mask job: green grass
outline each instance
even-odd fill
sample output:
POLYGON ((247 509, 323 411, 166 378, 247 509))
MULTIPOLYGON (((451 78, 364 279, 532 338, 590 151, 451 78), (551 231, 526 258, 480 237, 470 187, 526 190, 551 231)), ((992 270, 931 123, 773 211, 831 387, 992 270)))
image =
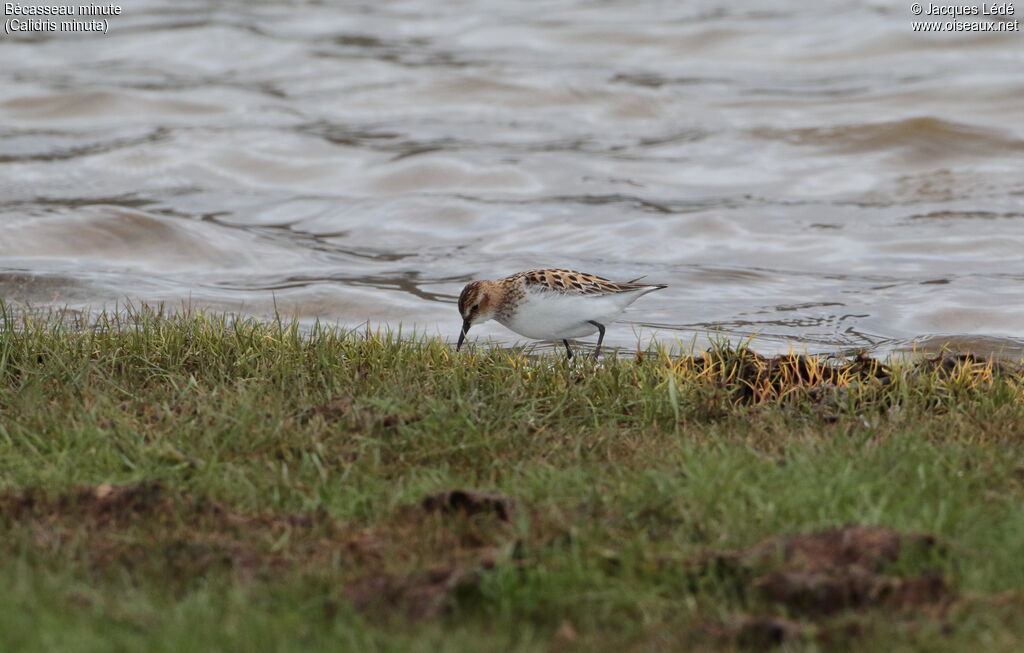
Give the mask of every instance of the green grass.
POLYGON ((794 625, 783 646, 794 649, 921 650, 1019 650, 1024 632, 1024 378, 1020 368, 953 356, 883 365, 865 359, 838 365, 796 356, 762 359, 739 347, 720 346, 703 357, 679 357, 660 351, 594 363, 483 347, 460 353, 438 340, 371 334, 197 315, 162 315, 144 310, 95 318, 22 317, 4 308, 0 342, 0 572, 7 581, 0 603, 4 650, 671 650, 732 650, 748 640, 742 624, 761 617, 794 625), (874 571, 894 590, 928 573, 942 576, 945 600, 895 603, 880 594, 823 615, 766 595, 759 582, 776 562, 736 563, 734 555, 773 537, 820 531, 855 523, 935 536, 937 546, 903 552, 874 571), (463 487, 509 496, 511 516, 433 513, 419 505, 425 497, 463 487), (430 569, 451 574, 451 587, 422 580, 430 569), (710 556, 730 560, 724 572, 706 563, 710 556))

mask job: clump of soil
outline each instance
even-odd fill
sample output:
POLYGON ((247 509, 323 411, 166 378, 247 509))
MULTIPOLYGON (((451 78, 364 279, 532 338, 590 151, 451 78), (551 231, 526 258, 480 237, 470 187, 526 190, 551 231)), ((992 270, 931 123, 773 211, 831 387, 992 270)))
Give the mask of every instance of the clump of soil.
POLYGON ((508 522, 516 510, 517 502, 510 498, 499 494, 470 490, 457 489, 438 493, 427 497, 421 503, 422 508, 427 512, 460 513, 467 516, 490 513, 496 515, 500 520, 508 522))
POLYGON ((760 649, 795 642, 804 638, 804 627, 798 622, 778 616, 763 615, 755 617, 745 616, 733 623, 724 635, 735 640, 738 645, 744 648, 760 649))
MULTIPOLYGON (((769 609, 780 609, 790 617, 801 617, 815 624, 841 612, 877 608, 909 612, 927 609, 941 612, 952 603, 955 593, 940 573, 925 572, 909 577, 892 576, 887 570, 896 561, 912 552, 925 554, 939 546, 935 537, 929 535, 901 533, 887 528, 850 525, 813 533, 770 538, 738 552, 716 552, 705 555, 693 566, 699 575, 709 574, 735 582, 739 594, 769 609)), ((730 630, 736 641, 780 644, 803 636, 793 621, 770 615, 740 619, 730 630)))

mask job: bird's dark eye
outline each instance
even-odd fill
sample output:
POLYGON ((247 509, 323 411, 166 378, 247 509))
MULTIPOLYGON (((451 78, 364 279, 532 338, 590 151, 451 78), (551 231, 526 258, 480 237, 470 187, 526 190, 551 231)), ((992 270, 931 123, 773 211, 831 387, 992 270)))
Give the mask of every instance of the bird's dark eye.
POLYGON ((479 308, 479 304, 475 304, 471 307, 471 311, 477 311, 479 308))

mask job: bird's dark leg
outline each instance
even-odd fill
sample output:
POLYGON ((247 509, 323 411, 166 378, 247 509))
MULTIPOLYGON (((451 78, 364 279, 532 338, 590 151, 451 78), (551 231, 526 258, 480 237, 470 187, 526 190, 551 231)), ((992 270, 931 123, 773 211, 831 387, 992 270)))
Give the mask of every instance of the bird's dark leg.
POLYGON ((569 344, 568 340, 563 339, 563 343, 565 346, 567 353, 567 358, 572 360, 573 354, 569 344))
POLYGON ((595 321, 587 321, 591 324, 597 327, 599 332, 599 337, 596 348, 594 352, 594 358, 596 361, 599 356, 601 348, 605 334, 605 326, 595 321))

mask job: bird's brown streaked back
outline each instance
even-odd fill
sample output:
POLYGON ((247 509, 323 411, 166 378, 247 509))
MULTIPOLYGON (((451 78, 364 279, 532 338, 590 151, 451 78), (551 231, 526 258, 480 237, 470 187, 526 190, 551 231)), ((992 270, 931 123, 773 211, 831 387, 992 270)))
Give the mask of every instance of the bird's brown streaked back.
POLYGON ((602 277, 572 270, 560 269, 540 269, 523 272, 512 276, 522 278, 527 286, 547 289, 558 292, 571 292, 596 295, 611 293, 627 292, 644 288, 665 287, 659 284, 644 284, 634 283, 640 279, 629 282, 614 282, 602 277))

